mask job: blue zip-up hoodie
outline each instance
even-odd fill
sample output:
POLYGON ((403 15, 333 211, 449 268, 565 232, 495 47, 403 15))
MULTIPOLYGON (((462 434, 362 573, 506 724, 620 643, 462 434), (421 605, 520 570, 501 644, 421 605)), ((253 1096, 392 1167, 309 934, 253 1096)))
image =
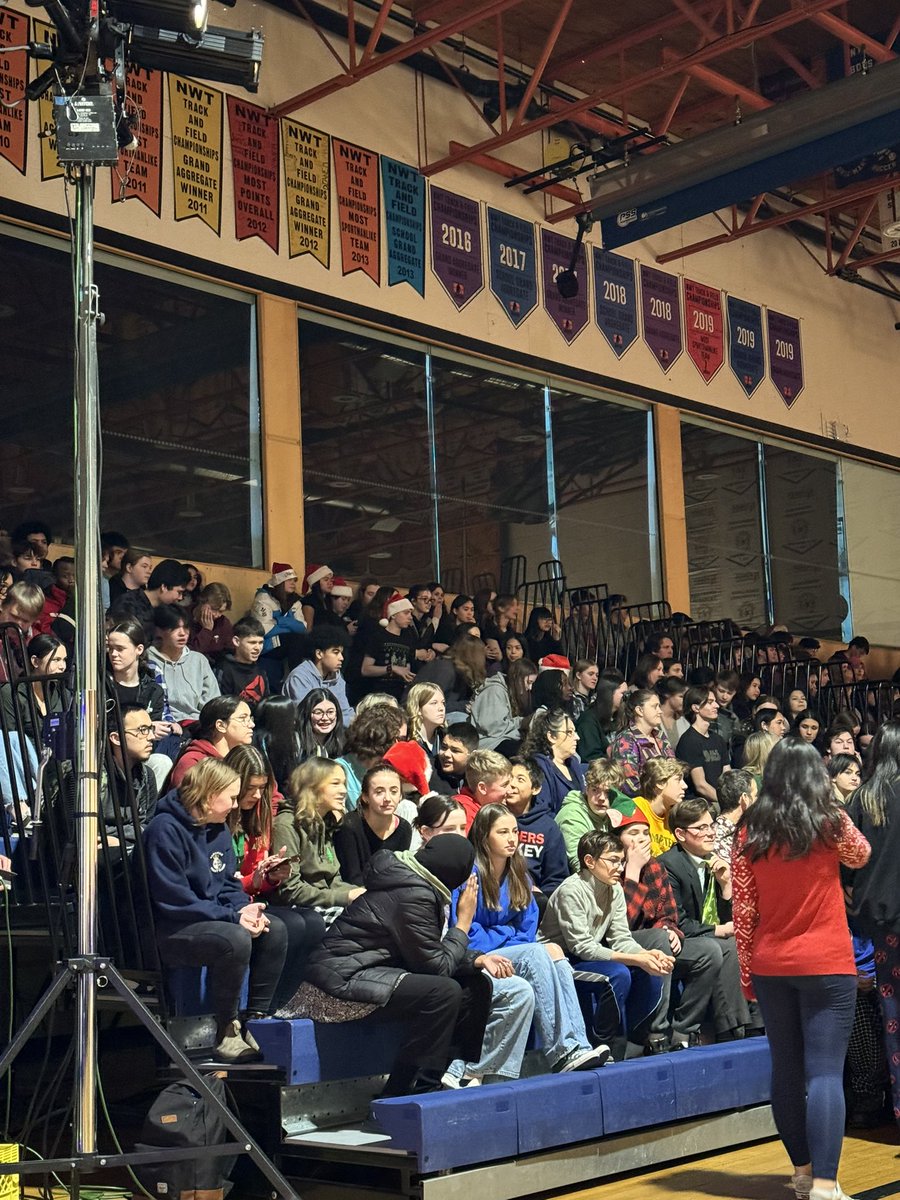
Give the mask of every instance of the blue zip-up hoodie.
POLYGON ((552 757, 537 753, 534 758, 543 776, 543 784, 537 800, 546 804, 553 815, 559 811, 566 796, 573 789, 585 791, 585 769, 579 758, 575 756, 568 758, 566 765, 570 772, 572 779, 567 779, 558 769, 552 757))
POLYGON ((542 893, 549 896, 570 874, 566 849, 563 837, 549 808, 538 795, 533 801, 528 812, 516 816, 519 832, 519 851, 525 859, 534 884, 542 893))
POLYGON ((239 910, 251 901, 236 877, 237 865, 231 833, 225 824, 196 824, 181 802, 178 791, 171 790, 159 800, 156 813, 145 828, 144 841, 149 889, 155 913, 158 933, 164 935, 184 925, 206 920, 219 920, 238 923, 239 910))
MULTIPOLYGON (((477 907, 469 934, 469 948, 479 954, 499 952, 506 946, 530 944, 536 941, 539 918, 537 904, 533 897, 525 910, 514 910, 509 901, 508 883, 504 881, 500 889, 499 910, 488 909, 484 903, 483 894, 480 889, 477 907)), ((452 894, 449 927, 455 927, 459 888, 452 894)), ((477 865, 474 870, 478 873, 477 865)))

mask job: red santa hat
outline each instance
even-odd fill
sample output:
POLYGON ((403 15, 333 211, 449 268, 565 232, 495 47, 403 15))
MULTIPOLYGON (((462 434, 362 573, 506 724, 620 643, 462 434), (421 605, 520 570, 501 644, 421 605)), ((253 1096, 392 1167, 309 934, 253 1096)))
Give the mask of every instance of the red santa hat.
POLYGON ((555 654, 549 654, 540 659, 539 664, 540 671, 549 670, 559 670, 568 671, 572 668, 569 659, 563 655, 555 654))
POLYGON ((298 577, 296 572, 290 564, 277 562, 273 562, 272 567, 272 574, 267 586, 274 587, 281 583, 291 580, 296 580, 298 577))
POLYGON ((394 744, 384 755, 384 761, 395 768, 404 782, 412 786, 422 796, 428 793, 430 788, 427 756, 421 745, 417 742, 401 741, 394 744))
POLYGON ((345 579, 335 576, 331 594, 335 597, 341 597, 352 598, 353 594, 353 589, 347 583, 345 579))
POLYGON ((329 576, 333 575, 332 569, 326 565, 308 564, 306 568, 306 574, 303 582, 302 589, 305 592, 309 591, 315 583, 319 582, 329 576))
POLYGON ((384 627, 388 625, 390 619, 401 612, 412 610, 413 606, 407 597, 399 595, 401 593, 394 593, 386 602, 383 609, 383 617, 380 621, 380 625, 384 627))

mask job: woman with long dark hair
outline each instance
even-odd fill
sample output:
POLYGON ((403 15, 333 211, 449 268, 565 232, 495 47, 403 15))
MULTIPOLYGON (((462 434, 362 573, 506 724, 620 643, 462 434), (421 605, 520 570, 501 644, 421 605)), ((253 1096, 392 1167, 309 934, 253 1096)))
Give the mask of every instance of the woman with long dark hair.
POLYGON ((560 640, 560 630, 550 609, 542 606, 536 606, 531 611, 523 636, 529 649, 529 657, 540 666, 540 659, 549 655, 563 655, 563 650, 560 640))
POLYGON ((255 744, 263 751, 271 765, 279 790, 286 795, 288 781, 293 771, 304 758, 299 735, 297 704, 288 696, 274 695, 265 697, 257 706, 255 714, 256 724, 254 738, 255 744))
POLYGON ((875 972, 882 1012, 895 1118, 900 1121, 900 1046, 900 1003, 896 994, 900 967, 900 721, 894 719, 881 726, 872 743, 863 781, 848 805, 848 814, 873 846, 869 862, 844 880, 852 886, 851 923, 854 931, 871 938, 875 952, 875 972))
POLYGON ((253 740, 254 719, 247 703, 238 696, 217 696, 205 703, 192 730, 194 735, 176 762, 171 774, 170 785, 177 788, 187 771, 197 762, 208 757, 224 759, 233 748, 240 745, 249 745, 253 740))
POLYGON ((597 685, 592 702, 575 723, 579 739, 579 756, 585 763, 606 755, 607 747, 615 735, 617 714, 627 690, 627 685, 623 674, 615 669, 606 669, 602 673, 597 685))
POLYGON ((778 743, 769 756, 758 801, 743 813, 732 852, 733 916, 743 991, 748 1000, 758 999, 772 1052, 771 1101, 775 1122, 794 1169, 792 1182, 796 1195, 814 1200, 841 1200, 845 1196, 836 1181, 845 1121, 843 1069, 855 1011, 857 972, 841 887, 840 866, 860 868, 869 860, 870 846, 837 801, 820 756, 812 746, 791 737, 778 743))
POLYGON ((548 805, 551 814, 558 812, 566 795, 574 788, 584 790, 584 768, 577 754, 578 738, 572 718, 561 707, 550 710, 542 709, 537 711, 532 718, 522 746, 523 755, 534 758, 544 780, 538 800, 548 805))
POLYGON ((636 796, 640 789, 640 777, 643 766, 649 759, 659 757, 672 758, 676 757, 662 727, 662 713, 659 698, 656 692, 646 689, 639 689, 629 693, 625 698, 617 716, 618 731, 611 741, 607 752, 609 757, 622 765, 625 776, 623 790, 627 796, 636 796))
POLYGON ((346 737, 342 712, 333 693, 329 689, 313 688, 303 699, 297 709, 297 728, 303 759, 310 757, 322 757, 337 759, 342 754, 346 737))

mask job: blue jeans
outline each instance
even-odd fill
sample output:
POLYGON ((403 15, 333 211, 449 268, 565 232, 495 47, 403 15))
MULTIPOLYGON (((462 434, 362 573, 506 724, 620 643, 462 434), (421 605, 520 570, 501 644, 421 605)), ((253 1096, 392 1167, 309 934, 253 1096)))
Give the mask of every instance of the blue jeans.
POLYGON ((618 962, 603 960, 574 963, 574 969, 578 971, 594 972, 607 978, 609 984, 578 982, 578 990, 582 998, 582 1011, 585 1015, 585 1020, 600 1043, 610 1044, 612 1039, 625 1037, 634 1042, 643 1043, 649 1034, 651 1021, 660 1005, 665 979, 651 975, 638 967, 630 967, 618 962), (608 991, 612 992, 615 1005, 608 1002, 608 991))
POLYGON ((836 1179, 844 1132, 845 1112, 843 1070, 855 1009, 857 978, 853 975, 779 976, 752 975, 752 982, 762 1013, 771 1050, 772 1066, 771 1102, 776 1126, 792 1163, 796 1166, 811 1162, 813 1177, 836 1179))
POLYGON ((483 1078, 487 1076, 499 1076, 505 1079, 518 1079, 520 1073, 535 1006, 535 995, 531 984, 523 978, 513 976, 509 978, 491 978, 492 991, 489 1016, 482 1046, 482 1053, 478 1063, 465 1063, 460 1059, 453 1060, 446 1073, 458 1078, 466 1074, 483 1078))
POLYGON ((542 944, 503 946, 498 952, 513 961, 517 974, 529 982, 534 990, 534 1025, 543 1053, 551 1067, 576 1050, 586 1049, 590 1047, 575 987, 571 966, 565 959, 554 962, 542 944))

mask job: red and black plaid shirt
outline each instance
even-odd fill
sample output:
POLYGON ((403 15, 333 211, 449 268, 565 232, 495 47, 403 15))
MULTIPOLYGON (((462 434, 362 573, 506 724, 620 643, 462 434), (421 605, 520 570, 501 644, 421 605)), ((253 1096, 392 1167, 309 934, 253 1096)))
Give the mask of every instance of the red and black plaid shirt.
POLYGON ((626 899, 629 928, 633 930, 649 928, 668 928, 673 930, 683 939, 683 935, 678 927, 677 908, 673 891, 666 871, 657 858, 651 858, 641 870, 639 881, 635 882, 623 877, 622 884, 626 899))

